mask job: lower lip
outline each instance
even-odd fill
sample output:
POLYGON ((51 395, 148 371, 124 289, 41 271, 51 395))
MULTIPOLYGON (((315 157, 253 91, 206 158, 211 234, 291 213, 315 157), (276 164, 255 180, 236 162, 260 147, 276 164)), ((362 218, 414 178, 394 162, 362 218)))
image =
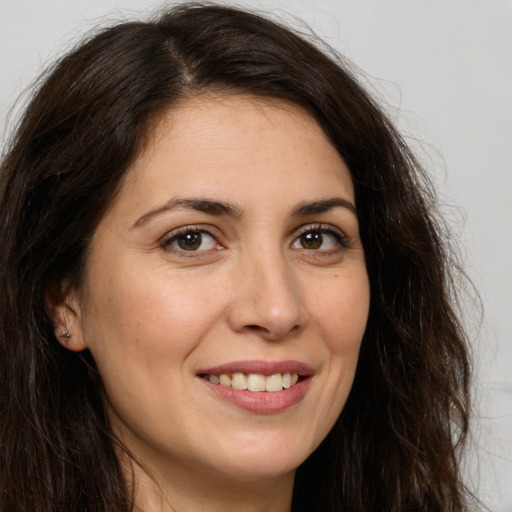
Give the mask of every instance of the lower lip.
POLYGON ((214 384, 203 378, 200 378, 211 392, 223 400, 245 410, 258 414, 275 414, 286 410, 301 401, 306 394, 311 381, 311 376, 301 380, 289 388, 281 391, 273 392, 254 392, 246 390, 238 390, 231 387, 214 384))

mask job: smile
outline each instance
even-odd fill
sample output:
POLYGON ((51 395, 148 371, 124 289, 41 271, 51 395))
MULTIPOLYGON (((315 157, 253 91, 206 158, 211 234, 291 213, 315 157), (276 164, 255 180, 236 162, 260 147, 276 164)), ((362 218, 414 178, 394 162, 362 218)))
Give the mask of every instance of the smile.
POLYGON ((280 361, 252 360, 248 361, 236 361, 212 367, 200 369, 196 374, 200 381, 205 385, 207 390, 221 400, 238 408, 257 414, 274 414, 282 412, 301 402, 307 393, 316 372, 309 364, 303 362, 290 360, 280 361))
POLYGON ((227 374, 228 373, 202 375, 203 378, 214 384, 227 387, 231 387, 237 390, 247 390, 253 392, 278 392, 293 386, 299 381, 300 376, 296 373, 285 372, 284 374, 278 373, 266 376, 262 374, 254 373, 247 374, 239 373, 227 374))

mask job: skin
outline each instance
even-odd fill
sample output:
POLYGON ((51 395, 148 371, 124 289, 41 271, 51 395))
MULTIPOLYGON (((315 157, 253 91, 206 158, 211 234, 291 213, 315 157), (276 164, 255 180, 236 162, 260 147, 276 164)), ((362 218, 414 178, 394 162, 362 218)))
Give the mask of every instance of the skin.
MULTIPOLYGON (((314 450, 330 430, 344 406, 352 384, 369 308, 369 285, 358 227, 353 187, 349 170, 315 121, 298 108, 281 102, 244 97, 201 97, 185 101, 165 114, 157 123, 150 142, 129 171, 120 190, 93 237, 82 286, 54 308, 56 334, 68 329, 72 338, 58 340, 72 350, 90 349, 104 382, 113 429, 140 464, 133 464, 136 508, 146 511, 289 511, 295 470, 314 450), (271 361, 293 360, 307 363, 315 371, 303 400, 277 413, 260 414, 242 409, 214 395, 197 371, 234 361, 256 360, 271 361), (227 211, 199 211, 195 199, 231 205, 227 211), (338 204, 315 211, 297 211, 302 205, 335 198, 338 204), (202 239, 192 250, 182 250, 186 236, 181 228, 188 227, 188 236, 202 239), (188 203, 171 204, 177 199, 187 199, 188 203)), ((130 480, 132 462, 120 452, 130 480)))

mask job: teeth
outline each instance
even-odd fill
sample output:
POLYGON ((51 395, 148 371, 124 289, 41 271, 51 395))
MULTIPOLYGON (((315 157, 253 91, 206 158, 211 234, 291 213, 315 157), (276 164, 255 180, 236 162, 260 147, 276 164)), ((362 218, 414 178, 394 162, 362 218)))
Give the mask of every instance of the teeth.
POLYGON ((265 382, 265 390, 268 392, 274 392, 281 391, 283 388, 283 378, 281 374, 277 374, 266 377, 265 382))
POLYGON ((232 382, 232 380, 230 376, 225 374, 221 374, 220 377, 220 385, 228 387, 231 386, 232 382))
POLYGON ((258 391, 265 391, 266 387, 265 380, 266 380, 264 375, 259 374, 249 374, 247 380, 248 390, 253 392, 258 391))
POLYGON ((267 376, 260 374, 250 374, 246 375, 242 373, 235 373, 231 374, 209 375, 204 377, 213 384, 220 384, 221 386, 232 387, 238 390, 248 390, 254 392, 277 392, 289 388, 297 383, 299 378, 298 374, 294 373, 286 373, 282 374, 278 373, 273 375, 267 376))
POLYGON ((214 384, 219 384, 220 382, 220 377, 217 375, 209 375, 208 378, 209 381, 214 384))
POLYGON ((246 376, 242 373, 236 373, 232 375, 231 386, 235 389, 241 390, 245 390, 248 388, 248 384, 246 376))

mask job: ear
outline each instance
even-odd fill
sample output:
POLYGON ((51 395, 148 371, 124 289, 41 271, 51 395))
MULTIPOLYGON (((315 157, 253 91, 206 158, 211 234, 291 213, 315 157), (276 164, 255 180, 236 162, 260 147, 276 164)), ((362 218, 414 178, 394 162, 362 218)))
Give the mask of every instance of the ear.
POLYGON ((71 351, 83 351, 87 346, 83 332, 79 298, 77 291, 72 288, 67 280, 59 281, 51 280, 46 284, 45 295, 45 304, 47 312, 53 324, 55 337, 60 344, 71 351))

